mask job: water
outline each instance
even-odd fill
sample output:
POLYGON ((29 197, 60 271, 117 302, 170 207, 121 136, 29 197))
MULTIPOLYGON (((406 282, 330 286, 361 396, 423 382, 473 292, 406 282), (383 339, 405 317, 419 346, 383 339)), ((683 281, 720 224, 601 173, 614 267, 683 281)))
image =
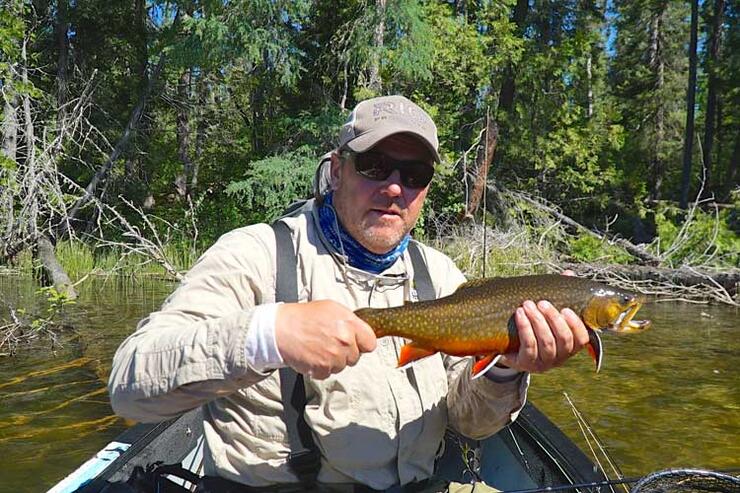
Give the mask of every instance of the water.
MULTIPOLYGON (((605 360, 601 374, 594 374, 592 364, 584 353, 554 372, 533 377, 531 399, 587 451, 574 415, 563 394, 567 393, 626 475, 638 475, 666 467, 685 466, 719 468, 740 468, 740 347, 738 310, 729 307, 666 303, 647 306, 640 311, 639 318, 651 318, 655 327, 646 333, 628 337, 604 336, 605 360)), ((158 307, 175 286, 164 282, 131 283, 94 281, 84 284, 79 302, 67 312, 76 331, 62 335, 64 346, 50 351, 48 343, 13 358, 0 358, 0 453, 5 467, 0 479, 0 492, 45 491, 120 433, 128 424, 113 415, 104 390, 112 356, 121 340, 132 331, 139 319, 158 307)), ((4 316, 8 307, 37 307, 34 284, 28 280, 0 276, 0 308, 4 316)))
MULTIPOLYGON (((5 468, 0 478, 0 492, 32 492, 45 491, 95 453, 129 425, 113 414, 107 398, 106 384, 112 356, 118 345, 135 326, 139 319, 159 307, 174 286, 164 282, 137 284, 97 281, 82 285, 79 302, 66 310, 76 331, 61 335, 63 346, 50 351, 48 342, 30 351, 21 351, 17 357, 0 358, 0 454, 5 468)), ((24 279, 0 277, 0 313, 5 317, 8 306, 32 308, 38 306, 34 283, 24 279)))
POLYGON ((740 468, 740 319, 738 310, 724 306, 709 306, 673 303, 657 303, 643 307, 636 318, 648 318, 654 321, 653 329, 644 333, 628 336, 605 335, 602 339, 605 347, 604 363, 600 374, 593 374, 593 363, 583 354, 554 372, 534 377, 531 394, 532 400, 586 451, 587 447, 564 393, 568 394, 627 476, 639 476, 654 470, 672 467, 740 468))

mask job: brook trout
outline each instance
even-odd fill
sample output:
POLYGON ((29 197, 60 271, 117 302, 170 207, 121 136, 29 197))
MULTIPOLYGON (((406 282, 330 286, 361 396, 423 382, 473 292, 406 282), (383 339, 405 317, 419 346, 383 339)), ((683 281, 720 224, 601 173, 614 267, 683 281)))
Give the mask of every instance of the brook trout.
POLYGON ((590 341, 587 347, 596 364, 596 372, 601 366, 603 351, 599 331, 630 333, 643 331, 651 325, 650 320, 638 321, 633 319, 645 299, 634 293, 577 277, 553 274, 500 278, 484 278, 464 283, 451 295, 436 300, 410 303, 398 307, 382 309, 365 308, 356 311, 357 316, 367 322, 373 329, 377 337, 398 336, 412 340, 402 347, 398 364, 402 366, 421 358, 440 352, 458 356, 477 356, 472 375, 478 376, 486 371, 502 354, 518 351, 519 341, 513 318, 515 310, 526 300, 548 300, 559 310, 568 307, 581 317, 588 330, 590 341))

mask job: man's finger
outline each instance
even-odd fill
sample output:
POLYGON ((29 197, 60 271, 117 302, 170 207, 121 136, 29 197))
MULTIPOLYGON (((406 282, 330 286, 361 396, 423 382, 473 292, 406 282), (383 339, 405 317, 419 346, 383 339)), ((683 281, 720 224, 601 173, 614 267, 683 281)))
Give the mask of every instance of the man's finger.
POLYGON ((546 365, 550 364, 555 360, 557 352, 557 347, 555 339, 547 321, 535 303, 531 301, 526 301, 523 305, 526 314, 531 324, 533 333, 537 343, 537 355, 539 360, 546 365))
POLYGON ((556 353, 556 358, 557 362, 563 362, 573 351, 573 335, 571 330, 561 313, 549 302, 544 300, 538 303, 538 307, 548 322, 552 334, 553 334, 557 348, 556 353))
POLYGON ((570 308, 566 308, 561 311, 562 315, 572 332, 573 336, 573 353, 577 352, 589 342, 589 336, 588 331, 581 318, 570 308))
POLYGON ((538 345, 530 321, 523 308, 519 307, 515 313, 515 320, 520 346, 519 351, 516 357, 516 361, 511 361, 506 357, 507 361, 501 362, 507 366, 518 367, 525 370, 532 369, 538 357, 538 345))

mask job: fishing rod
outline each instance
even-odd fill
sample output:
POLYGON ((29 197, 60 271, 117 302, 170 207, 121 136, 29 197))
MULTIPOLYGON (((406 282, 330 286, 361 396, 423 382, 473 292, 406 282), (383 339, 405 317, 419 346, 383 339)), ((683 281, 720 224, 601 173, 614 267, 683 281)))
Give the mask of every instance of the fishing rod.
MULTIPOLYGON (((656 473, 652 473, 645 476, 606 480, 584 483, 565 485, 548 486, 528 489, 508 490, 503 491, 502 493, 538 493, 562 491, 583 488, 591 488, 605 486, 611 486, 621 484, 629 484, 636 483, 645 478, 656 473)), ((700 471, 689 469, 677 469, 662 471, 667 474, 684 471, 688 473, 694 473, 701 472, 706 473, 712 471, 700 471)), ((732 475, 740 473, 740 468, 735 468, 731 469, 721 470, 715 472, 721 474, 727 474, 732 475)))

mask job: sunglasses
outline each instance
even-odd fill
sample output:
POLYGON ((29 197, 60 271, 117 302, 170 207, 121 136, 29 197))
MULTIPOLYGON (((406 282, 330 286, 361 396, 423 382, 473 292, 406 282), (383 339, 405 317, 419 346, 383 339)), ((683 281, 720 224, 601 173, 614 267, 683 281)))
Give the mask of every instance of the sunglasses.
POLYGON ((412 188, 425 188, 430 182, 434 174, 434 169, 431 163, 420 160, 413 160, 403 161, 395 160, 382 153, 372 152, 358 153, 354 154, 354 164, 356 172, 365 178, 375 181, 383 181, 388 179, 394 170, 398 170, 400 175, 401 182, 405 187, 412 188))

